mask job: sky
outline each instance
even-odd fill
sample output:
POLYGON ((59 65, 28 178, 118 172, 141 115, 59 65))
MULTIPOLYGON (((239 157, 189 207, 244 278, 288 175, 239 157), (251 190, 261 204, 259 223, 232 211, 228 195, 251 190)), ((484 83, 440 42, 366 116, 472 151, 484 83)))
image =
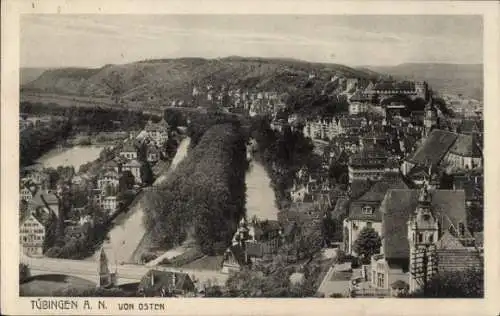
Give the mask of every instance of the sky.
POLYGON ((350 66, 371 65, 394 65, 410 62, 463 63, 483 63, 483 28, 481 16, 395 15, 313 15, 129 15, 44 15, 38 14, 21 16, 20 53, 21 67, 100 67, 106 64, 120 64, 146 59, 188 57, 216 58, 229 56, 262 57, 284 57, 316 62, 338 63, 350 66))

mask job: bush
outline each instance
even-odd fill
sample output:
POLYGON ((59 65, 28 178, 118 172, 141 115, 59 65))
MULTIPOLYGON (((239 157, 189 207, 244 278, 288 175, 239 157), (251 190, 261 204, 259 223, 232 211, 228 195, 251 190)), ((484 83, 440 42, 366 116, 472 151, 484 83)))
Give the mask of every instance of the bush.
POLYGON ((146 263, 147 262, 154 260, 159 256, 155 253, 151 252, 147 252, 141 255, 141 261, 146 263))
POLYGON ((328 297, 333 298, 344 298, 344 295, 341 293, 333 293, 328 297))
POLYGON ((426 287, 408 295, 410 297, 442 298, 484 298, 484 270, 482 266, 477 268, 471 268, 467 270, 458 272, 456 271, 439 274, 435 276, 428 282, 426 287))

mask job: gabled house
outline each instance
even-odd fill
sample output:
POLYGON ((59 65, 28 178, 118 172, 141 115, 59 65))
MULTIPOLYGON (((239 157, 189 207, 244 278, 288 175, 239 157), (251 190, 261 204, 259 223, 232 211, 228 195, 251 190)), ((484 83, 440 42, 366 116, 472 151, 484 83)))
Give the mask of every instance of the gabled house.
POLYGON ((352 201, 351 202, 348 209, 348 215, 344 220, 343 224, 344 230, 344 244, 346 253, 357 255, 353 248, 361 230, 366 227, 373 228, 380 236, 382 233, 382 216, 379 208, 388 190, 393 189, 408 189, 408 187, 404 181, 399 177, 387 177, 373 184, 369 190, 360 197, 352 201))
MULTIPOLYGON (((445 190, 429 190, 426 184, 419 190, 389 190, 384 198, 380 208, 382 216, 382 245, 380 253, 372 257, 372 285, 379 288, 388 289, 390 284, 398 280, 406 281, 410 286, 410 291, 415 290, 421 284, 423 257, 427 258, 428 265, 426 269, 430 275, 445 268, 446 264, 443 260, 448 254, 445 245, 449 244, 447 234, 452 236, 466 249, 473 251, 468 245, 473 244, 473 237, 467 229, 465 203, 465 192, 461 190, 457 191, 445 190)), ((465 256, 465 252, 461 250, 455 253, 459 256, 465 256)))
POLYGON ((404 175, 409 174, 413 168, 420 166, 426 168, 430 166, 436 166, 444 164, 457 169, 468 170, 482 167, 482 150, 479 141, 475 135, 465 135, 443 130, 434 129, 413 154, 407 157, 402 165, 401 170, 404 175))
POLYGON ((111 160, 110 160, 104 163, 102 170, 107 171, 121 172, 121 165, 127 162, 129 160, 128 159, 122 156, 118 156, 111 160))
POLYGON ((45 237, 45 233, 46 229, 41 219, 36 217, 34 213, 30 213, 22 222, 20 226, 20 243, 22 250, 26 255, 31 256, 43 256, 43 244, 45 237))
POLYGON ((272 220, 267 220, 263 221, 251 221, 248 226, 249 229, 248 234, 249 238, 244 243, 247 260, 254 262, 265 260, 272 260, 273 255, 277 254, 278 249, 281 243, 282 228, 278 221, 272 220))
POLYGON ((243 266, 244 266, 249 262, 246 260, 244 248, 240 243, 235 245, 231 245, 225 252, 223 258, 223 263, 221 272, 224 273, 236 272, 241 270, 243 266))
POLYGON ((156 163, 160 158, 160 151, 157 146, 156 146, 153 144, 149 144, 147 148, 147 161, 151 163, 156 163))
POLYGON ((112 190, 116 190, 117 187, 118 189, 120 175, 119 177, 119 173, 113 170, 109 170, 98 176, 97 183, 97 187, 98 189, 103 190, 111 188, 112 190))
POLYGON ((137 184, 142 182, 140 172, 141 165, 136 159, 129 161, 126 163, 122 165, 122 171, 130 171, 134 177, 137 184))
POLYGON ((467 206, 475 205, 479 206, 483 206, 484 186, 484 179, 483 175, 478 173, 472 174, 467 173, 465 174, 454 174, 453 177, 452 190, 464 190, 466 197, 466 202, 467 206))
POLYGON ((32 200, 33 198, 33 193, 29 188, 25 187, 23 187, 20 191, 20 199, 25 201, 28 202, 32 200))
POLYGON ((40 209, 44 211, 48 215, 52 210, 56 216, 59 216, 59 201, 56 195, 52 191, 48 190, 38 190, 35 194, 32 199, 28 204, 29 209, 34 210, 40 209), (50 209, 47 208, 47 204, 48 206, 50 209))
POLYGON ((195 295, 196 288, 194 283, 190 276, 186 273, 166 271, 151 269, 142 278, 138 287, 138 292, 147 297, 170 297, 174 296, 191 297, 195 295))
POLYGON ((119 153, 119 156, 129 160, 137 159, 138 155, 137 156, 137 151, 136 147, 130 142, 126 142, 128 143, 125 143, 119 153))

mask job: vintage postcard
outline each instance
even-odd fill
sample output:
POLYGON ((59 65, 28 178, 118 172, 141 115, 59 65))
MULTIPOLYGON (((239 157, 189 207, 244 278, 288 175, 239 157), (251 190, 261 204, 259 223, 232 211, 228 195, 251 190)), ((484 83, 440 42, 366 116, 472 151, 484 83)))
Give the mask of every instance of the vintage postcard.
POLYGON ((496 157, 498 127, 498 3, 479 2, 354 2, 138 1, 4 1, 2 9, 2 314, 117 314, 218 315, 391 314, 490 315, 499 314, 498 293, 498 215, 496 211, 499 169, 496 157))

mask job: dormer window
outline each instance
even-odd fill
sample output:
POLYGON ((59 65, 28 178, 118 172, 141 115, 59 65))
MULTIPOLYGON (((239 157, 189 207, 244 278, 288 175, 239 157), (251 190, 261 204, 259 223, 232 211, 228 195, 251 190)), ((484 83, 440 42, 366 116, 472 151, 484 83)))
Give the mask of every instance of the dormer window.
POLYGON ((362 213, 366 215, 370 215, 373 214, 373 208, 370 206, 364 206, 362 209, 362 213))

